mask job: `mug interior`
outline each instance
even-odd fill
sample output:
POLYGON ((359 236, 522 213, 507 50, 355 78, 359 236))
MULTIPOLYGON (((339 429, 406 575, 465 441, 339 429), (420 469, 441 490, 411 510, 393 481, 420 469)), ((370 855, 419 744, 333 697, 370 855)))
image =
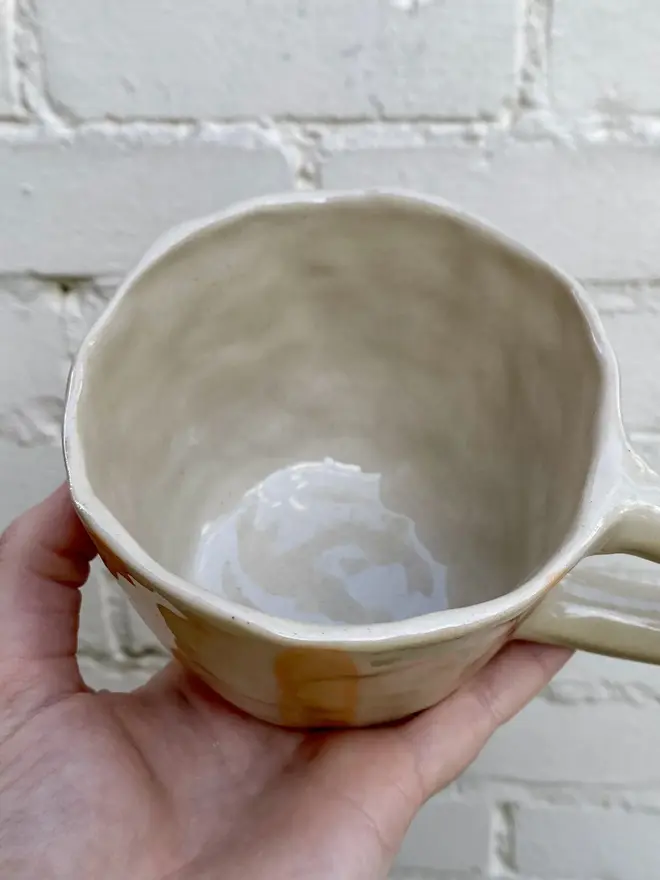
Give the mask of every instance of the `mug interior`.
POLYGON ((566 282, 550 268, 458 215, 414 199, 376 195, 266 206, 235 215, 178 244, 141 274, 115 305, 89 351, 76 417, 87 476, 95 495, 150 556, 166 569, 230 600, 283 617, 342 624, 378 623, 486 601, 510 591, 530 578, 562 545, 578 514, 595 448, 602 373, 589 323, 566 282), (289 512, 285 524, 277 518, 283 503, 289 512))

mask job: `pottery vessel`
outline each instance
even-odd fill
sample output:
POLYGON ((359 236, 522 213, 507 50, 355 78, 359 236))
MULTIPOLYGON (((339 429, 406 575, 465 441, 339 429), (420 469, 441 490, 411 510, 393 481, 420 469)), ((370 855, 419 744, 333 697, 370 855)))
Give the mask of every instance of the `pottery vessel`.
POLYGON ((72 497, 101 557, 146 623, 173 654, 231 703, 267 722, 296 727, 361 726, 402 718, 441 701, 478 670, 510 639, 533 639, 642 661, 660 661, 660 597, 650 585, 621 586, 565 576, 588 554, 628 553, 660 562, 660 480, 628 446, 620 415, 617 365, 597 314, 580 285, 557 268, 478 220, 438 200, 402 191, 299 193, 256 200, 178 229, 158 242, 131 273, 82 345, 70 375, 64 426, 64 449, 72 497), (385 535, 359 521, 385 571, 392 545, 402 538, 421 541, 439 579, 424 570, 401 588, 396 579, 370 593, 357 578, 365 560, 346 561, 347 534, 338 535, 339 575, 318 574, 318 557, 335 551, 310 536, 272 562, 263 553, 271 531, 237 539, 252 593, 241 592, 229 563, 213 561, 213 531, 269 474, 328 459, 353 466, 376 482, 387 510, 385 535))

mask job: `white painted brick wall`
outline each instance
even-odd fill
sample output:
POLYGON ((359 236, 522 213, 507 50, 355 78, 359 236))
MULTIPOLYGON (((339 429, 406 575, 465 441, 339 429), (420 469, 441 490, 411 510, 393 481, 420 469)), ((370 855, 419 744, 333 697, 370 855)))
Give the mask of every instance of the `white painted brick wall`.
POLYGON ((658 732, 660 728, 660 707, 653 697, 627 711, 622 711, 622 704, 614 699, 602 702, 556 703, 548 699, 538 700, 494 736, 467 774, 468 778, 485 776, 493 779, 545 785, 562 784, 593 786, 660 786, 660 761, 658 757, 658 732))
MULTIPOLYGON (((280 0, 159 2, 149 0, 0 0, 0 529, 64 478, 58 436, 66 371, 72 355, 120 276, 158 233, 173 224, 251 195, 282 189, 395 183, 439 194, 487 217, 586 281, 601 312, 621 363, 624 415, 638 449, 660 469, 660 86, 656 61, 660 24, 658 0, 375 0, 280 0)), ((496 736, 465 775, 428 805, 412 826, 392 872, 400 880, 652 880, 660 874, 660 757, 660 669, 579 654, 538 700, 496 736)), ((153 639, 97 567, 84 593, 80 650, 84 676, 96 688, 130 689, 144 681, 163 660, 153 639)), ((625 582, 638 578, 660 585, 654 565, 622 558, 585 563, 625 582)))

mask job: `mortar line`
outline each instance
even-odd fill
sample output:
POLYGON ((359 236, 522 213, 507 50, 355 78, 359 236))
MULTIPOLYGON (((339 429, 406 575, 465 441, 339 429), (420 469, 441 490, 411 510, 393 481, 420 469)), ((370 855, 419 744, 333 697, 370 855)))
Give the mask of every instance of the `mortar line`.
POLYGON ((0 139, 11 142, 38 140, 68 143, 87 136, 96 136, 111 139, 134 139, 141 144, 146 140, 168 143, 182 140, 223 144, 244 149, 257 149, 267 143, 272 132, 280 131, 282 135, 295 131, 318 140, 353 140, 358 148, 390 147, 423 148, 468 144, 473 147, 487 138, 498 138, 501 143, 524 144, 567 143, 596 149, 617 146, 657 149, 660 144, 660 117, 594 117, 578 120, 565 120, 546 113, 542 116, 531 112, 520 112, 511 125, 499 118, 494 120, 473 119, 458 123, 443 118, 345 121, 304 118, 293 120, 248 118, 238 121, 209 118, 194 121, 171 119, 140 119, 124 120, 90 119, 71 123, 53 115, 48 119, 34 113, 23 121, 0 119, 0 139))
POLYGON ((514 122, 518 122, 525 114, 543 110, 547 111, 550 105, 549 84, 549 60, 552 4, 551 0, 523 0, 520 54, 518 72, 518 84, 514 113, 514 122))
POLYGON ((54 101, 47 88, 43 49, 39 30, 38 15, 34 0, 16 0, 16 22, 18 37, 18 63, 21 98, 29 117, 37 120, 54 131, 67 131, 73 119, 68 118, 69 114, 54 101))
POLYGON ((494 804, 492 808, 491 837, 490 846, 489 873, 501 877, 516 876, 518 872, 516 857, 516 843, 515 832, 514 805, 509 802, 500 802, 494 804))

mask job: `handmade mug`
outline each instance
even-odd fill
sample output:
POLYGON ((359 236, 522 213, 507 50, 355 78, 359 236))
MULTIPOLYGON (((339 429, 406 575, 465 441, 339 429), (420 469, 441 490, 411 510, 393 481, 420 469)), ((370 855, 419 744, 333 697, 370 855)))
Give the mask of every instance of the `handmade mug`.
POLYGON ((512 638, 530 639, 645 661, 660 662, 660 594, 649 586, 607 585, 564 577, 586 555, 625 552, 660 561, 660 479, 629 449, 620 418, 617 367, 598 316, 579 285, 556 268, 489 227, 436 199, 393 190, 362 192, 310 192, 263 198, 185 226, 161 239, 132 272, 83 343, 70 375, 64 426, 65 459, 74 502, 106 565, 150 628, 177 657, 229 702, 263 720, 298 727, 371 725, 407 716, 443 700, 512 638))

